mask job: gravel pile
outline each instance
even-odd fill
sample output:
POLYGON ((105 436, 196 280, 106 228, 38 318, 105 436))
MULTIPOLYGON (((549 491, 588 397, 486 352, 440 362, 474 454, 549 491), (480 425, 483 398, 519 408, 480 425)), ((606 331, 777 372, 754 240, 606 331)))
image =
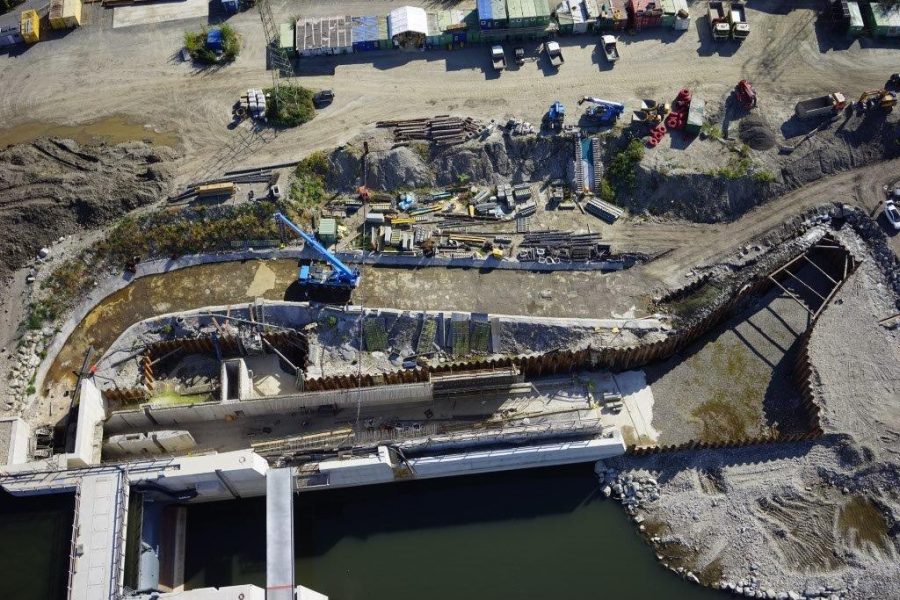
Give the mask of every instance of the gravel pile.
POLYGON ((776 134, 765 119, 757 114, 753 114, 741 120, 739 128, 739 135, 742 141, 752 149, 761 151, 773 148, 776 144, 776 134))

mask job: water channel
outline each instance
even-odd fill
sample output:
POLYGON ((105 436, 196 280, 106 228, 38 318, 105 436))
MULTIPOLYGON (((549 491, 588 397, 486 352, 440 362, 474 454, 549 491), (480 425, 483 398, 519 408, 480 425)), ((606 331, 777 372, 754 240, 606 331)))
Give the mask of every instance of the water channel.
MULTIPOLYGON (((686 582, 660 567, 618 504, 599 495, 592 464, 299 494, 295 501, 295 542, 297 582, 329 596, 330 600, 439 600, 536 599, 563 598, 571 600, 604 598, 714 600, 724 595, 686 582)), ((265 585, 265 498, 193 505, 188 508, 185 573, 188 588, 246 583, 265 585)))

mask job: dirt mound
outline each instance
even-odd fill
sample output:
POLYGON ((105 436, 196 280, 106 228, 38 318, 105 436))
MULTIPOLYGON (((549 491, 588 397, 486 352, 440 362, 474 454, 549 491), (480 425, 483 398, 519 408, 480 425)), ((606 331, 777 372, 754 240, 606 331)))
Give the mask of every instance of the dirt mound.
POLYGON ((740 122, 739 131, 739 135, 742 141, 752 149, 762 151, 772 149, 776 144, 776 136, 775 132, 764 118, 757 114, 753 114, 745 118, 740 122))
MULTIPOLYGON (((452 185, 464 180, 477 184, 515 183, 553 178, 568 178, 573 152, 572 140, 556 136, 526 137, 508 137, 496 131, 484 139, 444 148, 434 147, 424 142, 393 148, 376 134, 366 139, 371 150, 367 157, 367 186, 371 189, 389 191, 407 188, 452 185)), ((330 169, 328 184, 332 188, 344 192, 356 190, 362 176, 362 141, 337 148, 329 157, 330 169)))
POLYGON ((94 227, 107 224, 113 219, 137 207, 151 203, 168 194, 171 175, 169 164, 177 155, 171 148, 150 145, 144 142, 133 142, 110 146, 82 146, 70 140, 45 139, 10 147, 0 152, 0 280, 32 259, 41 247, 47 245, 60 236, 72 233, 83 227, 94 227))

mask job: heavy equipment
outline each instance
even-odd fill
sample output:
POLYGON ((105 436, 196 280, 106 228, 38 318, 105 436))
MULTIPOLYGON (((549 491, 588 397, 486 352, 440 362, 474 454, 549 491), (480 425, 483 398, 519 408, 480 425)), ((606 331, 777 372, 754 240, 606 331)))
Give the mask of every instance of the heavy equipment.
POLYGON ((279 211, 274 216, 283 232, 285 226, 293 231, 303 239, 305 243, 324 259, 331 269, 324 269, 312 264, 300 264, 298 270, 298 282, 302 285, 336 288, 354 289, 358 286, 360 279, 359 271, 352 269, 345 264, 336 256, 330 252, 313 236, 305 232, 279 211))
POLYGON ((847 100, 843 93, 835 92, 830 94, 798 102, 795 108, 796 115, 801 119, 810 119, 828 115, 832 116, 838 112, 844 110, 847 105, 847 100))
POLYGON ((708 18, 712 34, 714 40, 719 41, 728 39, 731 32, 731 27, 728 21, 730 10, 728 3, 717 0, 710 0, 708 3, 708 18))
POLYGON ((493 69, 496 71, 503 71, 506 67, 505 53, 501 45, 495 45, 491 47, 491 58, 493 69))
POLYGON ((743 109, 750 110, 757 106, 758 97, 756 92, 749 81, 741 79, 735 87, 735 97, 743 109))
POLYGON ((557 68, 563 64, 565 60, 562 54, 559 43, 555 41, 548 41, 544 43, 545 51, 550 62, 553 67, 557 68))
POLYGON ((587 102, 593 105, 586 111, 585 116, 601 125, 611 124, 617 120, 620 115, 624 112, 624 105, 620 103, 608 101, 595 97, 591 97, 585 96, 578 100, 579 105, 587 102))
POLYGON ((639 122, 646 123, 652 126, 660 124, 671 111, 671 106, 667 103, 662 103, 652 100, 642 100, 641 109, 634 112, 631 119, 633 123, 639 122))
POLYGON ((862 93, 856 104, 857 110, 868 110, 876 107, 886 111, 890 112, 897 103, 897 94, 888 90, 880 89, 875 90, 869 90, 862 93))
POLYGON ((619 60, 619 53, 617 47, 617 37, 610 35, 603 35, 601 38, 601 43, 605 57, 609 63, 613 63, 619 60))
POLYGON ((549 127, 547 128, 561 130, 564 123, 566 110, 564 105, 557 101, 550 106, 548 111, 544 116, 544 122, 549 127))
POLYGON ((750 26, 746 17, 746 8, 744 2, 738 1, 733 1, 728 8, 729 22, 730 26, 731 36, 735 41, 740 42, 747 38, 750 32, 750 26))
POLYGON ((514 55, 516 64, 520 66, 524 65, 525 61, 525 53, 524 48, 520 47, 514 48, 514 55))

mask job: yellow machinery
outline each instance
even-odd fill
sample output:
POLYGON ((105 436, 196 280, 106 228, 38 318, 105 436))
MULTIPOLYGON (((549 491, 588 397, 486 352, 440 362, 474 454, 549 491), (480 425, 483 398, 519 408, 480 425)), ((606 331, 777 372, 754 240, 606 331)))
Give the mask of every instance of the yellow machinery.
POLYGON ((863 109, 868 109, 876 106, 887 111, 891 111, 898 101, 896 93, 881 89, 876 90, 871 90, 863 92, 856 104, 863 109))
POLYGON ((40 18, 35 10, 26 10, 21 13, 20 26, 20 32, 21 36, 26 43, 31 44, 38 42, 40 37, 40 18))

